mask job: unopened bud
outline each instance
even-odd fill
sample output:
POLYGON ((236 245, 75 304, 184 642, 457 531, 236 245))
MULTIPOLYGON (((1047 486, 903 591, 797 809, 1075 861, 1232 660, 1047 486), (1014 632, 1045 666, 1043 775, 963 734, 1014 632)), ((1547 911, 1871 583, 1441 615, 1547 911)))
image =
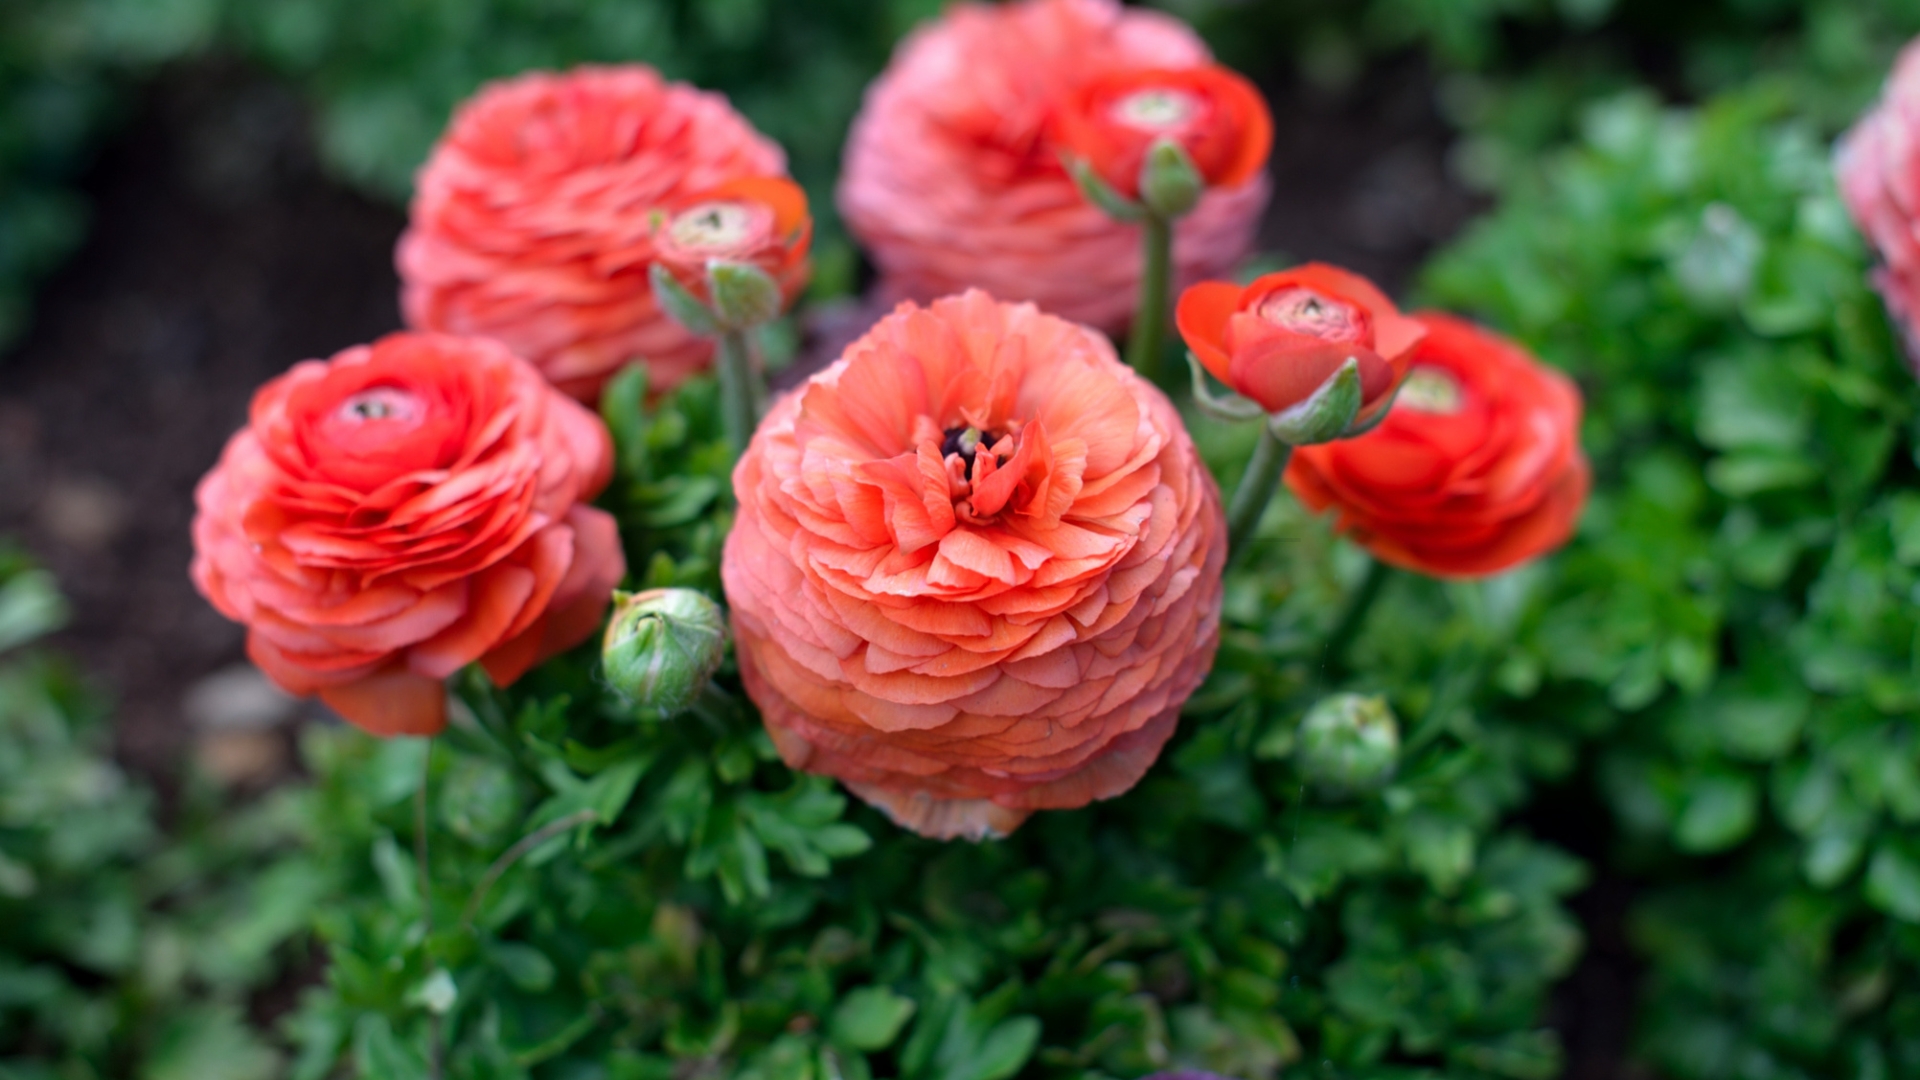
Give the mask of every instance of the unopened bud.
POLYGON ((715 261, 709 264, 707 273, 713 304, 713 311, 722 327, 731 330, 745 330, 768 322, 779 316, 783 303, 783 295, 779 285, 769 273, 752 264, 724 261, 715 261))
POLYGON ((1141 200, 1155 215, 1164 220, 1174 220, 1190 212, 1198 202, 1205 189, 1205 181, 1187 151, 1173 140, 1164 137, 1155 141, 1149 149, 1142 165, 1139 181, 1141 200))
POLYGON ((1299 726, 1296 759, 1303 774, 1321 790, 1330 794, 1358 793, 1378 788, 1391 778, 1397 767, 1400 741, 1397 720, 1383 697, 1343 693, 1322 699, 1307 714, 1299 726))
POLYGON ((663 718, 677 714, 691 705, 720 665, 725 653, 726 625, 720 607, 704 594, 688 588, 651 589, 637 594, 615 592, 615 610, 603 641, 602 662, 611 686, 646 714, 663 718))

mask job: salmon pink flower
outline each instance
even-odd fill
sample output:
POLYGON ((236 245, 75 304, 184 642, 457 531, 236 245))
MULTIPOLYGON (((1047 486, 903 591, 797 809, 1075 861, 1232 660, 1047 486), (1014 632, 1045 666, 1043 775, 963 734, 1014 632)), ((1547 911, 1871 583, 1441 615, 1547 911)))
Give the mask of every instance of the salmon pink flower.
POLYGON ((649 67, 629 65, 526 75, 488 85, 462 106, 417 178, 410 223, 396 250, 406 320, 416 329, 494 337, 534 364, 561 390, 589 402, 617 369, 633 361, 647 364, 652 388, 667 389, 709 364, 714 345, 670 320, 657 306, 649 280, 650 266, 663 250, 682 261, 703 247, 747 248, 781 266, 781 280, 794 289, 804 277, 804 244, 793 257, 778 205, 770 218, 735 182, 784 175, 784 155, 716 94, 665 81, 649 67), (702 232, 686 214, 707 202, 732 208, 718 215, 725 233, 702 232))
POLYGON ((432 734, 445 725, 443 679, 476 660, 503 686, 544 658, 591 636, 625 565, 612 517, 583 504, 608 482, 613 451, 599 418, 550 387, 534 368, 488 339, 402 333, 297 366, 257 391, 248 425, 230 440, 219 463, 198 486, 192 577, 218 611, 247 627, 249 656, 277 684, 296 695, 317 694, 348 720, 377 735, 432 734))
POLYGON ((1386 402, 1406 372, 1414 347, 1424 333, 1419 323, 1400 314, 1396 306, 1367 279, 1325 264, 1309 264, 1261 277, 1248 286, 1209 281, 1190 288, 1181 297, 1176 312, 1177 327, 1193 355, 1210 374, 1269 413, 1281 413, 1309 399, 1351 359, 1358 364, 1361 423, 1386 402))
POLYGON ((1920 41, 1909 43, 1901 53, 1878 103, 1840 139, 1834 160, 1840 194, 1861 232, 1879 254, 1881 261, 1872 281, 1905 339, 1909 365, 1920 365, 1920 41))
POLYGON ((1335 509, 1337 528, 1385 562, 1439 577, 1470 578, 1495 574, 1563 545, 1573 532, 1590 488, 1590 470, 1578 442, 1583 401, 1574 383, 1506 339, 1446 314, 1424 314, 1418 318, 1428 331, 1413 359, 1412 373, 1380 426, 1357 438, 1297 448, 1291 459, 1285 481, 1302 503, 1316 511, 1335 509))
POLYGON ((920 308, 904 304, 766 417, 733 475, 739 513, 722 565, 743 679, 789 765, 833 776, 907 828, 935 837, 1003 835, 1036 810, 1077 807, 1124 792, 1142 776, 1174 729, 1182 703, 1204 678, 1217 645, 1225 538, 1217 489, 1167 398, 1124 366, 1098 333, 977 291, 920 308))
MULTIPOLYGON (((883 273, 884 286, 895 294, 923 301, 976 285, 1005 300, 1029 300, 1058 315, 1116 332, 1128 324, 1136 306, 1143 263, 1139 227, 1114 221, 1080 193, 1048 133, 1060 104, 1083 86, 1110 74, 1202 68, 1210 54, 1192 30, 1166 14, 1123 6, 1115 0, 1020 0, 1005 4, 960 3, 903 42, 886 72, 871 86, 849 138, 838 197, 844 219, 883 273)), ((1263 173, 1209 191, 1176 229, 1174 259, 1178 280, 1189 281, 1226 273, 1247 253, 1270 189, 1263 173)))
POLYGON ((1053 115, 1052 136, 1062 153, 1084 162, 1111 188, 1126 198, 1139 199, 1142 169, 1152 144, 1164 139, 1181 148, 1206 186, 1236 188, 1255 178, 1265 168, 1272 141, 1272 122, 1264 99, 1251 83, 1225 67, 1211 66, 1166 70, 1117 71, 1095 78, 1067 95, 1053 115))

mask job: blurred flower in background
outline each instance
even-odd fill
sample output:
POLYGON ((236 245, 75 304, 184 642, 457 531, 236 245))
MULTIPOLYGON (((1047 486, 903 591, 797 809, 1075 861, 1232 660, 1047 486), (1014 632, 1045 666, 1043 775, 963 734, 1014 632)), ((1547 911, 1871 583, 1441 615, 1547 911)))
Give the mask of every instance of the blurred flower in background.
POLYGON ((1286 475, 1288 486, 1311 510, 1335 510, 1337 528, 1384 562, 1440 577, 1476 577, 1497 573, 1559 547, 1571 536, 1587 498, 1592 473, 1578 443, 1583 400, 1571 380, 1540 363, 1513 342, 1451 316, 1424 313, 1418 320, 1426 329, 1398 398, 1378 427, 1360 437, 1297 448, 1286 475))
POLYGON ((493 337, 533 363, 563 391, 590 402, 613 373, 627 363, 644 362, 655 390, 668 389, 709 364, 714 346, 666 317, 654 299, 648 273, 662 249, 684 261, 692 245, 784 244, 770 233, 748 237, 756 225, 773 228, 749 211, 738 216, 746 232, 725 237, 660 226, 659 214, 683 211, 742 178, 780 178, 786 165, 783 152, 734 111, 721 95, 666 81, 647 66, 583 67, 564 74, 534 73, 489 85, 462 107, 417 178, 410 224, 397 249, 406 318, 416 328, 493 337))
MULTIPOLYGON (((872 88, 849 136, 837 199, 844 219, 881 271, 887 289, 921 301, 976 285, 1005 300, 1029 300, 1062 317, 1116 332, 1132 318, 1143 265, 1137 227, 1112 221, 1078 192, 1048 131, 1064 98, 1092 80, 1127 72, 1192 69, 1207 66, 1210 54, 1193 30, 1164 13, 1125 8, 1111 0, 1025 0, 1007 5, 961 4, 908 37, 872 88)), ((1206 194, 1176 232, 1175 269, 1183 281, 1227 273, 1248 252, 1270 189, 1264 174, 1206 194)))

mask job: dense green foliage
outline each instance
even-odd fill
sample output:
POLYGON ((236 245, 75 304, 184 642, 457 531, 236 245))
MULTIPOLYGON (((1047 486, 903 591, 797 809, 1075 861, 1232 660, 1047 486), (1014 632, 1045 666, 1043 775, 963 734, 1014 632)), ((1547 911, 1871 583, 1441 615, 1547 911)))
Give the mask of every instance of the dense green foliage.
POLYGON ((15 651, 61 621, 65 613, 49 579, 11 554, 0 554, 0 756, 0 1076, 10 1080, 76 1080, 128 1076, 151 1080, 264 1080, 279 1073, 280 1054, 245 1023, 248 993, 277 974, 278 950, 290 938, 304 935, 322 884, 297 864, 269 870, 268 853, 283 848, 292 835, 291 803, 273 799, 243 814, 216 815, 217 804, 203 792, 186 796, 170 836, 155 827, 152 794, 120 772, 102 752, 101 711, 66 666, 44 655, 15 651))
POLYGON ((1592 407, 1587 439, 1602 480, 1579 542, 1561 557, 1549 613, 1504 662, 1509 682, 1539 717, 1594 736, 1595 778, 1621 829, 1620 866, 1660 885, 1633 915, 1633 936, 1653 967, 1642 1047, 1673 1077, 1903 1076, 1920 1070, 1920 799, 1920 675, 1915 658, 1920 506, 1915 496, 1914 389, 1864 277, 1865 257, 1831 188, 1823 143, 1781 97, 1764 91, 1727 98, 1698 113, 1663 111, 1641 97, 1615 100, 1589 112, 1584 141, 1508 192, 1502 209, 1431 269, 1430 295, 1510 328, 1583 380, 1592 407))

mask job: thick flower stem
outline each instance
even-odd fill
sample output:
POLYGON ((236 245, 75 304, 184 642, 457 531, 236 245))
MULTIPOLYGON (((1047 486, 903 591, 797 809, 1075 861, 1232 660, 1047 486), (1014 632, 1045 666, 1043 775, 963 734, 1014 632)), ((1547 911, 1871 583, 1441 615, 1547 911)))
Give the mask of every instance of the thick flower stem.
POLYGON ((746 333, 742 330, 726 330, 718 338, 717 364, 721 388, 721 408, 725 435, 736 459, 744 451, 758 423, 758 405, 763 393, 756 385, 757 378, 746 333))
POLYGON ((1142 224, 1144 252, 1140 297, 1128 343, 1128 363, 1139 374, 1157 386, 1160 382, 1171 274, 1173 221, 1150 213, 1142 224))
POLYGON ((1326 641, 1323 655, 1327 666, 1337 672, 1344 666, 1344 654, 1363 626, 1371 608, 1393 571, 1389 564, 1370 558, 1362 580, 1349 595, 1333 628, 1326 641))
POLYGON ((1234 561, 1242 557, 1244 549, 1250 546, 1253 536, 1286 467, 1292 447, 1280 440, 1263 422, 1259 441, 1235 492, 1228 510, 1229 561, 1234 561))

